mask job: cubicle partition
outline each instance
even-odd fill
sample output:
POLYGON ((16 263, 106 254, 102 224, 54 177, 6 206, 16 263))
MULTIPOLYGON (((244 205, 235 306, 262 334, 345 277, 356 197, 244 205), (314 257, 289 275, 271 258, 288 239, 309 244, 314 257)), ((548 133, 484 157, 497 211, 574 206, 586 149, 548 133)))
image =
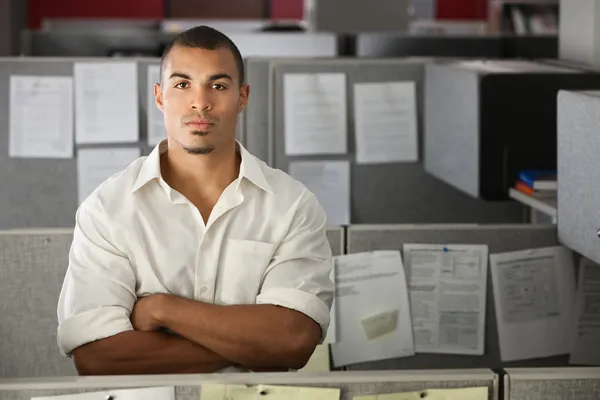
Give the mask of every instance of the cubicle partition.
MULTIPOLYGON (((376 225, 350 226, 347 231, 347 254, 379 250, 402 250, 404 244, 410 243, 435 244, 483 244, 489 246, 489 254, 558 245, 556 227, 525 225, 448 225, 376 225)), ((506 367, 527 366, 537 367, 548 366, 568 366, 568 355, 539 359, 534 359, 505 363, 501 361, 496 317, 494 303, 491 274, 488 273, 485 327, 485 339, 484 356, 460 355, 420 354, 410 357, 377 361, 346 366, 350 370, 404 369, 457 368, 484 368, 498 369, 506 367)))
POLYGON ((21 377, 67 376, 76 374, 71 361, 60 354, 57 342, 57 309, 58 299, 68 264, 68 254, 72 239, 72 230, 63 229, 59 230, 38 230, 0 231, 0 377, 8 378, 21 377))
MULTIPOLYGON (((44 379, 26 379, 14 381, 0 381, 0 400, 28 400, 37 396, 51 396, 91 392, 102 392, 98 397, 103 399, 115 390, 137 388, 162 387, 174 387, 176 400, 203 400, 201 390, 203 385, 209 384, 293 386, 307 388, 340 388, 339 400, 352 400, 354 396, 404 392, 419 392, 429 389, 453 389, 473 387, 487 387, 488 400, 498 400, 498 376, 490 370, 480 369, 477 370, 462 370, 402 371, 348 372, 310 373, 272 373, 197 375, 96 377, 44 379)), ((269 396, 268 389, 266 394, 255 398, 279 400, 282 396, 269 396)), ((295 399, 313 398, 303 397, 296 393, 295 399)), ((216 399, 214 396, 206 399, 216 399)), ((120 399, 116 394, 115 399, 120 399)))
MULTIPOLYGON (((138 115, 140 136, 138 142, 110 144, 110 147, 128 147, 141 148, 141 155, 148 154, 152 149, 147 144, 147 119, 149 90, 147 84, 147 70, 149 65, 159 65, 159 59, 142 59, 128 60, 103 58, 16 58, 5 58, 0 60, 0 181, 3 187, 0 193, 0 229, 29 228, 40 227, 45 228, 70 227, 74 226, 74 215, 78 205, 77 164, 77 146, 73 158, 9 158, 10 77, 14 75, 29 76, 49 76, 72 77, 74 73, 74 63, 79 62, 109 62, 113 63, 137 61, 139 111, 138 115)), ((106 145, 84 145, 80 147, 106 147, 106 145)))
MULTIPOLYGON (((58 299, 68 264, 68 255, 72 238, 72 229, 52 230, 24 230, 0 231, 0 377, 38 377, 75 375, 71 360, 60 355, 57 343, 57 307, 58 299)), ((330 227, 326 233, 334 255, 344 254, 344 242, 343 227, 330 227)))
POLYGON ((503 385, 505 400, 563 400, 567 399, 586 400, 597 400, 600 396, 600 368, 506 368, 503 385))
MULTIPOLYGON (((373 163, 365 164, 356 162, 355 130, 354 125, 355 119, 353 103, 354 97, 352 88, 355 83, 414 82, 417 113, 418 153, 423 155, 424 66, 432 60, 418 58, 396 59, 316 59, 309 62, 298 62, 294 60, 273 60, 270 64, 271 71, 270 82, 272 86, 270 108, 272 114, 269 118, 269 143, 271 154, 269 161, 272 166, 287 171, 291 161, 322 160, 350 160, 350 199, 351 205, 350 224, 373 223, 510 223, 523 221, 523 213, 520 206, 511 202, 497 203, 480 201, 472 198, 426 173, 420 160, 416 162, 373 163), (295 73, 311 74, 326 73, 342 73, 346 76, 347 114, 347 154, 294 155, 286 155, 285 136, 285 109, 284 76, 295 73)), ((246 130, 246 142, 253 142, 253 132, 262 133, 255 128, 246 130)))

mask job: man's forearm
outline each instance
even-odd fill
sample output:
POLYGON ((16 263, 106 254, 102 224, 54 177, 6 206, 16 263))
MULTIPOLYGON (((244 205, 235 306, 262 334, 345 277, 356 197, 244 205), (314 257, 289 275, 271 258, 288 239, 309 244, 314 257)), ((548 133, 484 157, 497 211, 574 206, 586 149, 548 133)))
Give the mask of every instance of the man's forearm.
POLYGON ((293 310, 271 305, 240 305, 224 306, 202 303, 192 300, 168 296, 165 300, 164 311, 160 318, 163 326, 176 332, 180 335, 217 353, 237 364, 244 365, 251 365, 255 368, 286 368, 297 369, 302 368, 311 355, 320 336, 320 327, 307 316, 293 310))
POLYGON ((80 347, 73 352, 73 358, 77 369, 80 375, 122 375, 145 374, 196 373, 209 373, 226 367, 232 364, 229 360, 199 345, 179 336, 156 332, 149 332, 127 331, 108 338, 89 343, 80 347))

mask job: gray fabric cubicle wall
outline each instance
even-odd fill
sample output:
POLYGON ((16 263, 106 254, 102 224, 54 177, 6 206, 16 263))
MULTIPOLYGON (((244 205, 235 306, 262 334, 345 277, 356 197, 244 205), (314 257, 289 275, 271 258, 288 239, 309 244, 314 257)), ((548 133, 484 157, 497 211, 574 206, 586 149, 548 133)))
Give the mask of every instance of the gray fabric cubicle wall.
MULTIPOLYGON (((68 254, 72 239, 72 229, 25 230, 0 231, 0 378, 60 376, 74 375, 75 371, 70 360, 64 358, 59 352, 57 344, 57 307, 58 299, 68 264, 68 254)), ((333 227, 327 230, 327 237, 335 256, 344 253, 344 229, 340 227, 333 227)))
POLYGON ((29 379, 16 382, 0 382, 0 400, 29 400, 33 397, 44 396, 51 396, 90 392, 105 392, 122 389, 152 387, 175 387, 176 400, 204 400, 201 396, 201 387, 205 383, 256 385, 276 385, 329 388, 340 388, 340 400, 352 400, 354 396, 385 393, 421 391, 427 389, 481 387, 487 387, 489 400, 498 400, 499 381, 498 376, 489 370, 417 371, 404 371, 400 374, 394 371, 383 371, 375 374, 359 372, 305 373, 283 373, 271 374, 255 373, 203 375, 174 375, 119 377, 89 377, 63 378, 48 380, 39 379, 33 380, 29 379))
MULTIPOLYGON (((558 245, 556 228, 552 226, 516 225, 395 225, 351 226, 347 232, 347 254, 378 250, 402 250, 404 243, 445 244, 488 244, 490 254, 504 252, 558 245)), ((543 367, 568 365, 568 355, 541 359, 527 360, 505 363, 501 362, 491 276, 488 271, 486 309, 486 324, 484 355, 480 356, 430 354, 420 354, 410 357, 358 364, 346 367, 351 370, 442 368, 478 368, 482 367, 496 369, 507 367, 543 367)))
POLYGON ((67 258, 72 239, 72 230, 26 231, 0 231, 0 378, 19 377, 65 376, 76 375, 72 362, 60 354, 57 343, 57 303, 67 266, 67 258))
POLYGON ((77 145, 72 159, 52 159, 8 158, 9 136, 10 75, 73 76, 73 67, 75 62, 101 62, 138 61, 138 80, 140 141, 136 143, 113 145, 117 147, 140 147, 144 156, 152 150, 147 145, 147 102, 148 98, 146 89, 147 65, 160 63, 158 59, 73 58, 5 58, 0 61, 0 181, 2 185, 0 192, 0 229, 40 227, 70 227, 74 225, 74 215, 78 205, 77 184, 77 145))
POLYGON ((600 398, 600 368, 590 367, 582 368, 507 368, 504 378, 504 399, 509 400, 596 400, 600 398))
MULTIPOLYGON (((426 173, 421 162, 359 165, 353 161, 355 147, 352 84, 362 82, 415 81, 417 89, 419 147, 420 159, 423 154, 423 120, 424 66, 430 59, 315 59, 305 63, 294 60, 273 60, 269 63, 272 98, 270 105, 269 129, 270 159, 272 166, 287 171, 290 160, 351 160, 351 223, 497 223, 519 222, 523 221, 523 208, 514 202, 492 203, 472 198, 426 173), (327 73, 332 72, 345 73, 347 78, 348 142, 348 153, 344 155, 326 155, 295 157, 286 156, 284 148, 284 96, 283 83, 284 75, 290 73, 327 73)), ((252 128, 245 131, 246 142, 250 144, 254 140, 252 128)), ((264 80, 264 70, 260 75, 264 80)))

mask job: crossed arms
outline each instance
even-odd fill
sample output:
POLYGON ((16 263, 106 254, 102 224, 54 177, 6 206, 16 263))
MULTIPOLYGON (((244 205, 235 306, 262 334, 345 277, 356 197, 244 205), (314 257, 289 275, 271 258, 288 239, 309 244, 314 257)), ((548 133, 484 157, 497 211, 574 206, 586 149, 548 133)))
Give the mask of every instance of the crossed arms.
POLYGON ((58 341, 62 354, 71 355, 79 374, 86 375, 197 373, 213 372, 231 366, 258 371, 300 369, 305 365, 318 343, 324 338, 329 321, 329 311, 333 297, 333 283, 329 277, 332 267, 331 250, 325 236, 325 215, 313 196, 306 201, 311 203, 292 223, 288 233, 276 250, 271 262, 262 278, 260 292, 256 298, 256 304, 221 306, 165 294, 155 294, 139 299, 136 293, 137 279, 128 257, 117 247, 115 237, 122 237, 125 228, 106 223, 107 215, 82 203, 76 217, 76 224, 69 259, 69 265, 58 304, 58 341), (166 328, 176 334, 164 333, 161 328, 166 328))
POLYGON ((107 338, 82 345, 72 352, 77 371, 82 375, 127 374, 201 373, 212 372, 233 365, 255 370, 283 370, 303 368, 321 337, 321 329, 317 323, 302 313, 286 308, 268 304, 223 306, 208 304, 167 295, 154 295, 137 301, 130 319, 135 330, 123 332, 107 338), (178 334, 174 335, 156 331, 160 328, 166 328, 178 334))

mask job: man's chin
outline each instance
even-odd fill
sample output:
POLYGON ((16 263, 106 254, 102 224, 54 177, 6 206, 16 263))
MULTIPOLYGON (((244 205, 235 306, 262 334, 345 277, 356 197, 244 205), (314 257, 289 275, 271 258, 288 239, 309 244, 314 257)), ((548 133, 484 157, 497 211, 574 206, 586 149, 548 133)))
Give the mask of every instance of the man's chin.
POLYGON ((211 153, 216 148, 213 146, 184 146, 185 151, 189 154, 194 155, 206 155, 211 153))

